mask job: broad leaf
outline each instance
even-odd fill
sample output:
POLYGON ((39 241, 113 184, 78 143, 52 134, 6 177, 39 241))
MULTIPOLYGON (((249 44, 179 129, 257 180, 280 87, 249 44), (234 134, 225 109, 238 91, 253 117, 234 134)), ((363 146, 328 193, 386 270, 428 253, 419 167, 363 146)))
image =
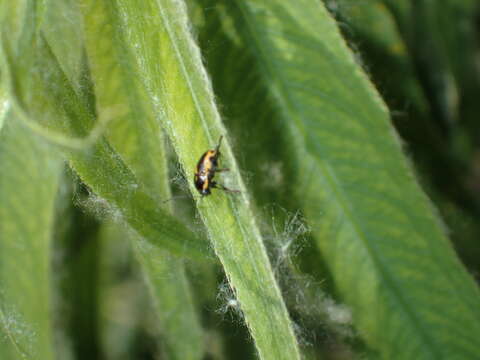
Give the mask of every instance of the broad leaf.
MULTIPOLYGON (((433 359, 446 358, 473 359, 479 350, 475 335, 479 333, 480 295, 477 287, 458 260, 430 203, 419 187, 402 153, 399 142, 390 124, 388 111, 340 36, 335 24, 320 2, 307 0, 299 2, 263 1, 241 1, 217 6, 215 10, 222 21, 216 28, 228 42, 213 41, 209 62, 212 66, 216 86, 230 118, 241 118, 243 129, 254 129, 274 121, 281 142, 286 137, 288 146, 278 189, 288 189, 290 197, 302 205, 318 246, 333 277, 333 283, 352 310, 358 331, 368 345, 386 359, 433 359), (223 59, 235 59, 219 68, 223 59)), ((248 144, 248 138, 238 140, 248 144)))

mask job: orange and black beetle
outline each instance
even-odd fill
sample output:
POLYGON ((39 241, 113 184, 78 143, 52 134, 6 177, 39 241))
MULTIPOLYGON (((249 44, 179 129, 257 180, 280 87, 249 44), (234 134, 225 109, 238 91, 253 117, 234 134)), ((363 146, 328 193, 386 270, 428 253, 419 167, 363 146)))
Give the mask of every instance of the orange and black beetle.
POLYGON ((206 151, 201 157, 198 162, 196 167, 196 171, 194 177, 194 183, 196 188, 202 196, 206 196, 211 194, 211 189, 216 188, 232 192, 238 192, 237 190, 233 190, 229 189, 224 186, 217 183, 212 180, 217 172, 227 171, 230 169, 218 169, 218 160, 221 154, 219 150, 223 136, 220 136, 217 146, 213 149, 206 151))

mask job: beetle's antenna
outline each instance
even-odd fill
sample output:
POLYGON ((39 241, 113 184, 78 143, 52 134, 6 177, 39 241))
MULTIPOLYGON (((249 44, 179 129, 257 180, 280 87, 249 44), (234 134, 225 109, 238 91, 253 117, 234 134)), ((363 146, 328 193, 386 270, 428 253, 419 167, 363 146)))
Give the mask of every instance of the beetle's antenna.
POLYGON ((218 152, 221 144, 222 138, 223 140, 223 135, 221 135, 218 142, 218 145, 217 145, 215 150, 218 152))

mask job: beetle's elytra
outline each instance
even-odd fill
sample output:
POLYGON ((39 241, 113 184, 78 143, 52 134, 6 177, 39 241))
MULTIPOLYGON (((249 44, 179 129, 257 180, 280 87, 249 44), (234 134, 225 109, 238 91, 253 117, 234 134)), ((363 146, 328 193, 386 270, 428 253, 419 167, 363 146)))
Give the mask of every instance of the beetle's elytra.
POLYGON ((221 189, 227 191, 234 192, 238 192, 237 190, 233 190, 229 189, 224 186, 217 183, 213 180, 214 177, 217 172, 227 171, 230 169, 218 169, 218 161, 221 154, 220 151, 220 147, 223 136, 220 136, 217 146, 214 149, 208 150, 201 156, 198 162, 196 167, 196 171, 194 177, 194 183, 196 188, 202 196, 206 196, 211 194, 211 189, 214 188, 221 189))

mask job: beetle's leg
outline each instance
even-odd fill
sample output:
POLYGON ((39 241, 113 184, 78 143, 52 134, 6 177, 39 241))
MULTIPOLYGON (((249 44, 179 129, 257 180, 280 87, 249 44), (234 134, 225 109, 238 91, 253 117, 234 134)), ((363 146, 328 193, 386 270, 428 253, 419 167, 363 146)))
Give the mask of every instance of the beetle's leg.
POLYGON ((223 190, 227 192, 237 193, 241 193, 240 192, 239 190, 230 189, 226 187, 223 185, 219 184, 215 182, 212 182, 211 185, 212 188, 215 188, 223 190))
POLYGON ((228 168, 224 168, 222 169, 215 169, 215 172, 227 172, 231 170, 228 168))

